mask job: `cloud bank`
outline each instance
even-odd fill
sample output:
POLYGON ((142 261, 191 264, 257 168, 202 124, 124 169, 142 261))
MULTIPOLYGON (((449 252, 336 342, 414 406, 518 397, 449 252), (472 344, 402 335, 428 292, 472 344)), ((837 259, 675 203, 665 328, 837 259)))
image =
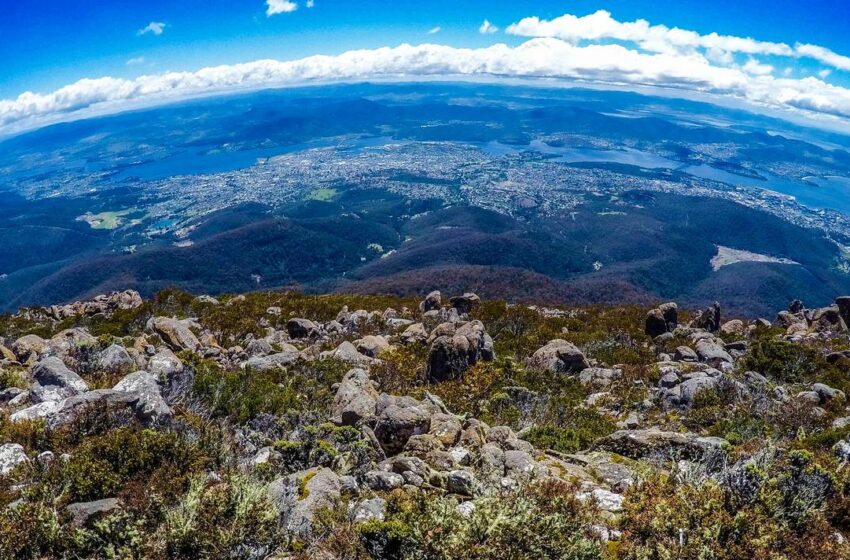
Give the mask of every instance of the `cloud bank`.
POLYGON ((292 61, 262 60, 247 63, 206 68, 193 72, 169 72, 130 79, 104 78, 81 80, 50 93, 26 92, 14 99, 0 100, 0 132, 14 132, 65 119, 119 110, 132 104, 152 104, 188 97, 235 90, 334 81, 351 81, 367 79, 414 79, 434 76, 544 78, 632 87, 650 86, 726 97, 773 110, 788 111, 822 119, 824 114, 850 123, 850 89, 825 82, 826 75, 793 78, 760 58, 766 56, 809 57, 831 62, 831 68, 841 70, 846 58, 816 45, 788 45, 713 34, 707 35, 641 22, 617 22, 604 11, 581 18, 567 15, 550 21, 528 18, 509 26, 508 33, 532 37, 515 46, 499 44, 473 50, 433 44, 409 45, 347 52, 337 56, 314 56, 292 61), (603 42, 607 39, 631 43, 603 42))
POLYGON ((846 71, 850 70, 850 57, 840 55, 824 47, 798 43, 793 46, 783 43, 761 41, 751 38, 715 34, 700 34, 694 31, 652 24, 642 19, 629 22, 617 21, 607 10, 600 10, 592 14, 581 17, 569 14, 550 20, 542 20, 537 17, 529 17, 511 25, 505 30, 509 34, 526 37, 547 37, 558 38, 574 44, 586 41, 616 40, 635 44, 643 51, 658 53, 675 54, 702 52, 717 62, 730 62, 729 54, 737 54, 808 58, 833 68, 846 71))

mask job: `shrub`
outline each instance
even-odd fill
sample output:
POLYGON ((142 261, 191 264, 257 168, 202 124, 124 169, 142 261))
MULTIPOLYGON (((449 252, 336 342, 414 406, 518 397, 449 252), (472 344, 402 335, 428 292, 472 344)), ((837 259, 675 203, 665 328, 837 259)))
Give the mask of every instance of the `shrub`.
POLYGON ((613 422, 592 410, 577 408, 571 411, 561 424, 555 425, 534 426, 525 434, 524 438, 537 447, 543 449, 550 449, 564 453, 573 453, 579 450, 586 449, 599 439, 613 432, 616 428, 613 422))
POLYGON ((756 341, 744 361, 744 368, 771 376, 783 383, 791 383, 809 380, 820 371, 830 368, 821 353, 803 345, 770 338, 764 338, 756 341))
POLYGON ((179 503, 166 513, 163 530, 164 548, 169 558, 255 558, 268 556, 284 540, 279 513, 267 497, 265 485, 247 476, 233 474, 219 482, 203 476, 193 477, 189 490, 179 503))

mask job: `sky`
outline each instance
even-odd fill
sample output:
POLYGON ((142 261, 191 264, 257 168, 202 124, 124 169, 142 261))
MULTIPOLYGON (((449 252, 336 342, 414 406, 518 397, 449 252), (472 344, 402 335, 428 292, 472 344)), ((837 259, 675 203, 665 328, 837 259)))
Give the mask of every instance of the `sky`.
POLYGON ((850 5, 846 0, 650 0, 533 0, 527 1, 465 0, 417 2, 396 0, 97 0, 42 0, 38 2, 0 0, 0 133, 31 128, 79 114, 113 111, 140 101, 151 103, 219 91, 318 81, 446 75, 528 77, 653 86, 734 98, 756 105, 841 122, 850 118, 850 5))

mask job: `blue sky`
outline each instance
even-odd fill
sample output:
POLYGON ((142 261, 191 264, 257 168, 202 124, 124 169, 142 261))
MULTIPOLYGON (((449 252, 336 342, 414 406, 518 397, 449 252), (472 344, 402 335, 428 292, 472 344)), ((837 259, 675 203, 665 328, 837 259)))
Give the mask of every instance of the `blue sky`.
MULTIPOLYGON (((42 0, 38 2, 5 0, 0 25, 0 97, 13 97, 26 90, 47 91, 85 77, 113 76, 130 77, 147 72, 194 69, 217 64, 228 64, 263 58, 290 59, 313 54, 337 54, 346 50, 431 41, 456 46, 482 46, 495 40, 476 31, 485 18, 501 28, 526 16, 555 17, 568 12, 579 16, 606 8, 619 20, 643 19, 698 31, 755 37, 765 41, 810 42, 850 54, 850 5, 844 0, 780 0, 769 2, 762 0, 628 0, 588 1, 584 0, 508 2, 472 0, 414 2, 379 0, 316 0, 312 10, 302 6, 294 12, 267 17, 264 0, 96 0, 42 0), (163 22, 167 25, 161 35, 136 33, 151 22, 163 22), (439 25, 442 31, 428 36, 427 31, 439 25), (144 63, 126 65, 129 60, 142 58, 144 63)), ((501 36, 497 39, 516 44, 520 38, 501 36)))
MULTIPOLYGON (((670 62, 671 83, 640 68, 640 83, 730 94, 758 102, 850 118, 850 57, 831 65, 832 55, 850 55, 850 6, 846 0, 775 1, 740 0, 566 0, 502 1, 466 0, 415 2, 380 0, 315 0, 311 8, 305 0, 42 0, 38 2, 4 0, 0 20, 0 126, 30 120, 29 109, 39 104, 38 120, 108 102, 116 104, 116 90, 136 87, 133 78, 173 71, 193 72, 204 67, 242 63, 261 59, 294 60, 316 54, 337 55, 353 49, 376 49, 401 45, 431 43, 456 48, 486 48, 498 43, 525 48, 515 53, 480 52, 471 58, 477 74, 509 67, 508 74, 523 74, 523 64, 533 66, 548 58, 552 67, 541 68, 537 76, 593 79, 586 64, 589 59, 609 64, 616 53, 576 52, 565 48, 624 43, 619 36, 591 39, 571 37, 572 27, 548 35, 544 25, 533 25, 524 32, 509 32, 509 25, 534 15, 545 21, 567 14, 582 17, 604 8, 627 34, 629 23, 640 18, 654 25, 683 28, 703 37, 711 33, 786 45, 792 51, 798 43, 813 44, 827 55, 785 54, 711 51, 703 45, 697 49, 713 76, 704 85, 697 72, 682 71, 685 58, 670 62), (107 77, 127 80, 123 82, 74 89, 72 103, 65 94, 35 100, 17 97, 27 91, 47 95, 80 79, 107 77), (768 90, 781 87, 768 79, 799 79, 818 76, 822 84, 793 83, 791 99, 772 97, 768 90), (298 10, 268 15, 268 2, 285 7, 290 1, 298 4, 298 10), (583 57, 578 68, 561 68, 559 58, 583 57), (544 48, 531 48, 539 37, 555 38, 544 48), (482 33, 479 29, 486 19, 498 32, 482 33), (719 71, 733 67, 744 78, 719 71)), ((640 43, 628 46, 631 52, 666 56, 672 47, 640 43)), ((632 77, 634 67, 613 69, 598 79, 619 82, 617 71, 632 77)), ((677 55, 695 54, 692 46, 673 45, 677 55)), ((304 74, 288 70, 272 69, 274 76, 304 74)), ((434 53, 409 53, 411 62, 434 53)), ((644 57, 643 66, 656 66, 658 61, 644 57)), ((337 70, 330 77, 349 76, 352 72, 337 70)), ((262 85, 255 80, 239 77, 238 82, 262 85)), ((435 73, 420 67, 410 73, 435 73)), ((184 90, 166 92, 173 98, 184 90)), ((214 79, 204 87, 220 85, 214 79)), ((407 75, 406 66, 395 70, 407 75)), ((381 59, 372 67, 383 68, 381 59)), ((452 56, 442 52, 443 62, 452 56)))

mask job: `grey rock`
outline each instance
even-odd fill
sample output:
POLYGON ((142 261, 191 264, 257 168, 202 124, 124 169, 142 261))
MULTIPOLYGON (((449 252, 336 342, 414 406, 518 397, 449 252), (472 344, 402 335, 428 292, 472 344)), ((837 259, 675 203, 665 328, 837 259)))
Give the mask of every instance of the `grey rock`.
POLYGON ((708 391, 716 391, 719 385, 719 378, 711 377, 706 376, 688 379, 679 385, 681 403, 688 405, 692 405, 699 394, 708 391))
POLYGON ((438 336, 432 342, 427 361, 427 375, 430 381, 437 383, 461 378, 465 371, 480 360, 490 361, 494 358, 492 350, 492 340, 487 337, 483 325, 480 321, 470 321, 456 329, 452 336, 446 335, 438 336))
POLYGON ((589 363, 581 351, 574 345, 565 340, 559 339, 555 339, 536 351, 534 353, 528 361, 529 366, 536 369, 546 370, 555 373, 577 373, 589 367, 589 363))
POLYGON ((405 482, 404 477, 398 473, 374 470, 366 473, 363 477, 363 484, 368 488, 374 491, 390 491, 402 487, 405 482))
POLYGON ((440 310, 442 303, 441 293, 438 291, 433 291, 428 294, 422 302, 420 302, 419 307, 420 311, 424 313, 429 311, 440 310))
POLYGON ((97 519, 104 517, 121 509, 121 503, 115 498, 108 498, 91 502, 79 503, 72 503, 65 508, 72 520, 73 527, 81 527, 89 525, 97 519))
POLYGON ((391 404, 381 409, 375 408, 379 415, 374 430, 375 435, 380 443, 383 450, 389 455, 395 455, 401 451, 411 436, 427 434, 430 428, 431 413, 416 401, 411 402, 403 399, 396 399, 391 404))
POLYGON ((415 323, 406 328, 406 329, 399 337, 402 343, 408 344, 424 342, 428 338, 428 334, 425 329, 424 325, 421 323, 415 323))
POLYGON ((169 349, 163 347, 159 352, 155 353, 148 361, 147 367, 147 371, 156 376, 164 378, 182 372, 184 368, 182 361, 169 349))
POLYGON ((450 298, 450 302, 453 308, 456 309, 459 314, 467 314, 480 306, 480 297, 473 293, 466 293, 462 295, 450 298))
POLYGON ((692 327, 696 328, 703 329, 709 332, 716 332, 720 329, 721 323, 721 308, 719 303, 715 302, 692 321, 692 327))
POLYGON ((148 330, 154 332, 160 336, 166 344, 176 351, 184 350, 197 351, 201 348, 200 342, 196 336, 189 327, 196 327, 196 324, 190 320, 179 320, 174 318, 162 317, 154 317, 149 320, 147 324, 148 330))
POLYGON ((130 392, 136 394, 138 398, 135 405, 137 415, 145 422, 159 423, 171 419, 172 411, 161 395, 160 387, 155 376, 145 371, 139 371, 126 376, 115 385, 114 389, 118 391, 130 392))
POLYGON ((294 339, 300 339, 314 337, 320 334, 320 329, 317 324, 310 320, 302 318, 291 318, 286 325, 286 330, 290 337, 294 339))
POLYGON ((368 335, 354 342, 354 345, 358 352, 372 358, 377 358, 380 353, 390 348, 388 341, 382 336, 368 335))
POLYGON ((348 363, 348 364, 358 366, 369 366, 374 361, 370 357, 360 353, 354 345, 354 344, 348 341, 343 341, 338 347, 333 350, 322 352, 320 356, 321 359, 332 359, 348 363))
POLYGON ((480 485, 477 479, 471 472, 464 470, 452 470, 446 479, 446 487, 448 492, 468 496, 475 496, 480 490, 480 485))
POLYGON ((19 465, 27 463, 29 460, 24 449, 20 444, 12 443, 7 443, 0 446, 0 476, 6 476, 19 465))
POLYGON ((45 340, 39 336, 30 334, 19 338, 12 344, 11 349, 17 357, 19 362, 23 363, 37 359, 39 355, 45 351, 47 344, 45 340))
POLYGON ((98 359, 98 364, 101 369, 111 373, 129 371, 135 366, 135 362, 126 349, 121 345, 113 344, 102 351, 98 359))
POLYGON ((67 389, 75 394, 79 394, 88 390, 88 386, 82 378, 65 366, 62 360, 56 357, 45 357, 34 366, 32 370, 32 375, 35 381, 42 385, 53 385, 67 389))
POLYGON ((373 417, 375 413, 378 394, 368 376, 367 372, 361 369, 352 369, 343 377, 335 396, 333 406, 333 417, 345 425, 354 425, 363 419, 373 417))
POLYGON ((659 309, 652 309, 647 314, 645 320, 645 333, 652 338, 655 338, 668 332, 668 327, 662 311, 659 309))
POLYGON ((11 422, 18 422, 35 420, 48 417, 55 413, 60 407, 60 403, 56 401, 45 401, 13 413, 10 417, 11 422))
POLYGON ((678 346, 674 354, 674 360, 682 362, 695 362, 699 361, 698 355, 694 350, 689 347, 685 346, 678 346))
POLYGON ((289 351, 272 354, 267 356, 258 356, 250 358, 241 365, 243 369, 254 371, 267 371, 284 368, 294 363, 299 360, 301 356, 299 352, 289 351))
POLYGON ((717 368, 721 363, 733 363, 734 360, 719 342, 704 339, 698 341, 696 345, 696 351, 701 361, 708 363, 717 368))
POLYGON ((729 443, 720 438, 702 437, 692 433, 667 432, 654 428, 640 430, 619 430, 601 439, 594 445, 595 449, 616 453, 632 459, 659 459, 665 462, 671 458, 699 461, 706 458, 710 455, 722 450, 729 443))
POLYGON ((332 507, 340 500, 342 484, 338 475, 328 468, 316 468, 304 471, 273 481, 268 488, 268 494, 271 501, 281 513, 286 529, 291 533, 304 538, 310 535, 314 516, 319 510, 332 507))
POLYGON ((845 395, 843 391, 831 387, 822 383, 816 383, 812 385, 812 390, 817 393, 820 398, 820 402, 823 403, 836 399, 841 400, 845 400, 845 395))
POLYGON ((374 520, 377 521, 384 521, 387 509, 387 501, 379 497, 363 500, 354 505, 351 512, 351 521, 356 524, 374 520))
POLYGON ((578 378, 582 385, 589 386, 595 388, 604 388, 609 386, 616 380, 622 378, 622 371, 617 369, 600 368, 596 367, 591 367, 581 371, 578 378))

